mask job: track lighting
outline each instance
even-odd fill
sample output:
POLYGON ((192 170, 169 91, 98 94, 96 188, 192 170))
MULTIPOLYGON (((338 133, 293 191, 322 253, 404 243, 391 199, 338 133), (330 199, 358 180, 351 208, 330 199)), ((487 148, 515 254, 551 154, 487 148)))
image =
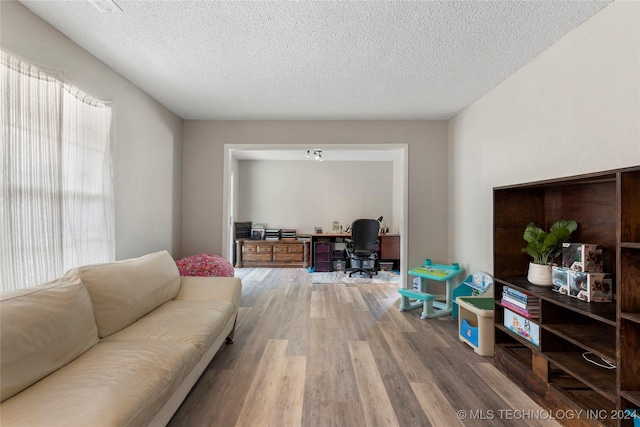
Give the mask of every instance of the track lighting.
POLYGON ((314 149, 312 150, 307 150, 306 157, 309 158, 313 154, 315 160, 322 161, 323 161, 322 152, 322 150, 318 149, 314 149))

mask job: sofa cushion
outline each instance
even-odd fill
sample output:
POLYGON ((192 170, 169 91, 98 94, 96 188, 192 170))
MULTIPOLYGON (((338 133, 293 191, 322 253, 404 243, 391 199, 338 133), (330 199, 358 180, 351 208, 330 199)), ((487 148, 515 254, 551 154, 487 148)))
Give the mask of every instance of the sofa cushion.
POLYGON ((231 301, 238 310, 241 302, 242 281, 238 278, 232 277, 222 277, 212 278, 183 276, 181 279, 181 285, 180 290, 175 300, 214 300, 231 301))
POLYGON ((180 287, 180 277, 175 263, 169 252, 161 251, 138 258, 109 263, 84 266, 71 270, 68 274, 79 276, 87 288, 92 301, 100 338, 106 337, 126 327, 153 310, 176 296, 180 287))
POLYGON ((128 327, 108 337, 105 341, 173 341, 191 343, 202 353, 206 352, 228 322, 236 313, 235 307, 230 301, 198 300, 192 301, 184 300, 182 301, 170 301, 137 321, 128 327))
POLYGON ((0 399, 4 401, 73 360, 98 343, 97 329, 89 294, 78 277, 65 277, 43 285, 2 294, 0 301, 0 374, 1 380, 0 399))
POLYGON ((146 426, 163 406, 198 362, 200 355, 193 345, 185 343, 171 342, 101 342, 71 363, 58 370, 21 393, 2 403, 0 419, 2 427, 46 426, 57 427, 112 426, 116 427, 146 426))

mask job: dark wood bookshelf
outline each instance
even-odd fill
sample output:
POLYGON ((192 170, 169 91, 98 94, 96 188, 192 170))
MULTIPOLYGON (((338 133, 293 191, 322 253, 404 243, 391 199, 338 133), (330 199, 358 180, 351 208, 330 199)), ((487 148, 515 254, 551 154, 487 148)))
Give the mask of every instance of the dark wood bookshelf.
MULTIPOLYGON (((496 302, 495 307, 495 366, 542 406, 550 410, 579 409, 620 413, 629 408, 640 408, 640 166, 583 175, 494 188, 494 269, 496 302), (571 238, 571 242, 592 243, 603 246, 603 272, 611 274, 613 281, 613 302, 587 302, 529 283, 526 276, 530 258, 520 250, 525 245, 522 234, 526 225, 532 221, 546 229, 558 219, 575 219, 580 226, 571 238), (504 326, 504 309, 499 298, 505 285, 529 293, 540 300, 540 316, 529 319, 540 326, 540 346, 534 345, 504 326), (585 359, 585 354, 593 361, 600 362, 602 358, 614 363, 615 369, 607 369, 585 359)), ((608 419, 601 420, 571 419, 557 420, 566 425, 590 425, 633 426, 630 419, 608 419)))

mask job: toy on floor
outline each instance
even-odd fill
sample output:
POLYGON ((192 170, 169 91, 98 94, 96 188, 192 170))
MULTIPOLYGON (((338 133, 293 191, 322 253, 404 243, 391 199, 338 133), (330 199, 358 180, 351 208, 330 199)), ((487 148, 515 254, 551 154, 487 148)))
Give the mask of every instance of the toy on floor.
POLYGON ((453 304, 452 313, 452 318, 456 319, 458 316, 458 310, 457 297, 472 296, 479 296, 485 294, 494 283, 492 275, 482 272, 477 272, 467 276, 463 282, 453 290, 452 295, 453 304))
POLYGON ((459 337, 460 341, 465 342, 473 348, 475 352, 482 356, 494 356, 494 299, 491 297, 458 297, 456 301, 459 306, 460 313, 458 325, 459 337))
POLYGON ((424 265, 413 268, 409 270, 408 274, 419 278, 419 289, 417 290, 402 288, 398 290, 401 295, 401 302, 399 311, 411 310, 420 307, 424 307, 420 319, 433 318, 447 315, 452 312, 452 292, 453 288, 452 279, 465 271, 456 262, 449 265, 433 264, 430 259, 426 259, 424 265), (426 280, 433 280, 442 282, 446 282, 445 301, 436 301, 436 296, 426 292, 426 280), (411 303, 411 299, 416 300, 411 303))
POLYGON ((494 297, 481 297, 487 292, 494 282, 493 277, 485 272, 476 272, 465 279, 453 292, 455 317, 453 312, 452 317, 457 318, 459 312, 458 329, 460 341, 465 342, 473 348, 475 352, 482 356, 494 356, 494 297))

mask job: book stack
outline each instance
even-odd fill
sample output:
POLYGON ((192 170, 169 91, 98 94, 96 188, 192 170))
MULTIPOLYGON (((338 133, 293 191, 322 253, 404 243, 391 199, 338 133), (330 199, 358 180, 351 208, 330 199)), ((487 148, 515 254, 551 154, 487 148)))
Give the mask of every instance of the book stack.
POLYGON ((296 229, 282 229, 280 234, 282 240, 295 240, 297 236, 296 231, 296 229))
POLYGON ((265 231, 265 235, 264 239, 267 240, 279 240, 280 238, 280 229, 266 229, 265 231))
POLYGON ((529 319, 535 319, 539 318, 540 312, 540 305, 539 298, 532 295, 527 292, 521 291, 504 285, 501 303, 502 306, 529 319))

